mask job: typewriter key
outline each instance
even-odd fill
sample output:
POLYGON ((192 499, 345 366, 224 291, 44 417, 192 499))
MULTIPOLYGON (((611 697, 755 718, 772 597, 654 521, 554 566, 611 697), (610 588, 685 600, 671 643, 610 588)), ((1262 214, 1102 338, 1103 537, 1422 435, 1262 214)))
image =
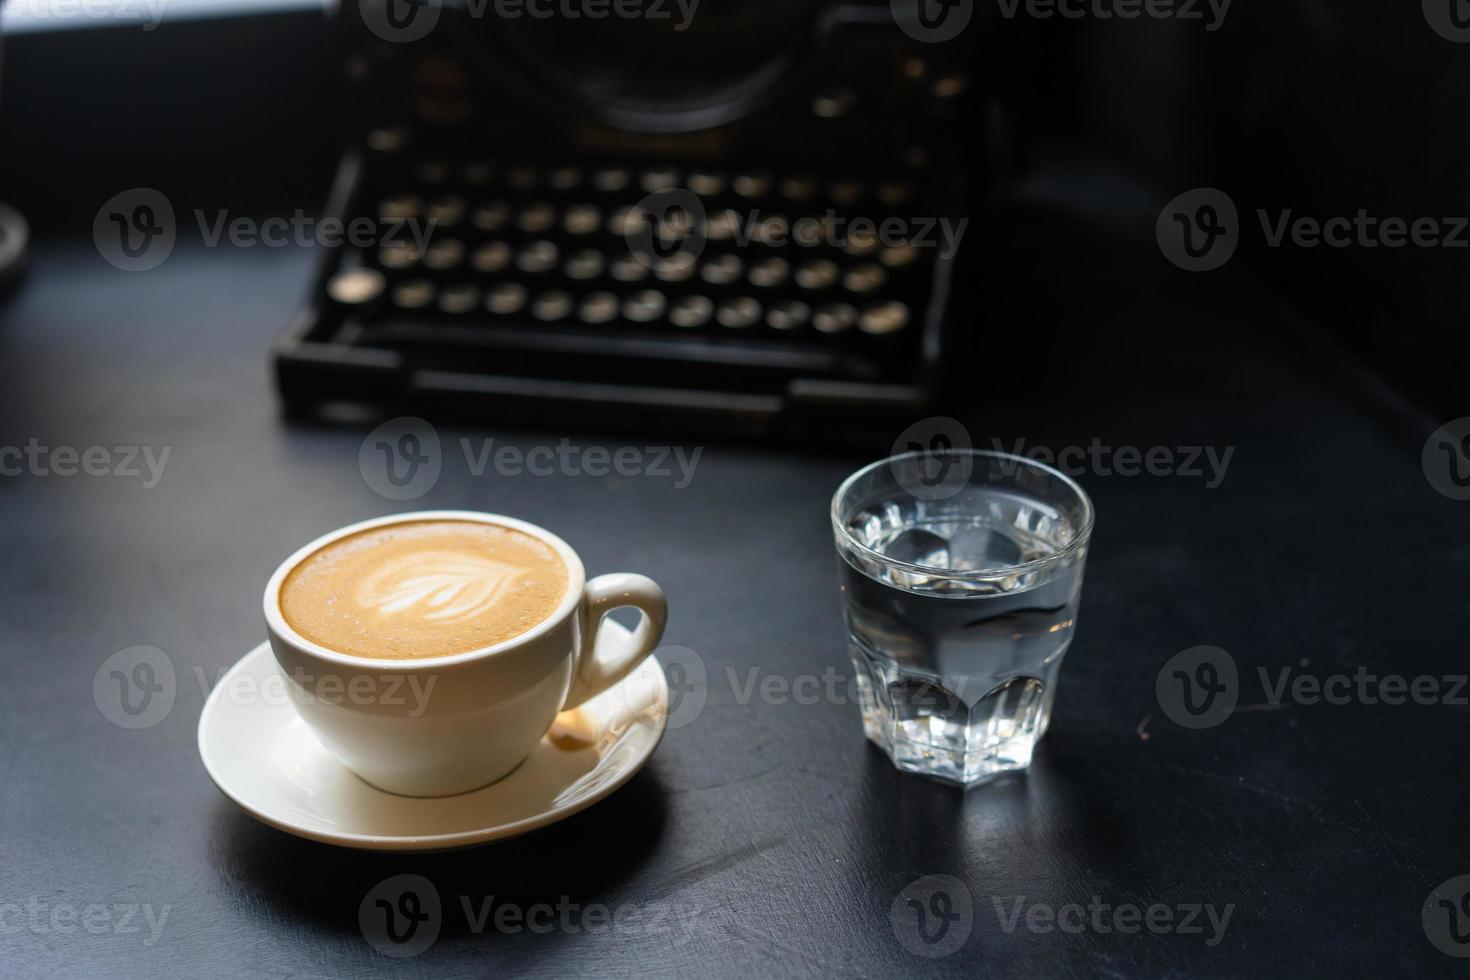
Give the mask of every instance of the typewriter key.
POLYGON ((844 86, 835 86, 823 90, 814 97, 812 104, 812 112, 821 119, 837 119, 847 115, 857 105, 858 95, 852 89, 844 86))
POLYGON ((804 289, 815 290, 828 289, 836 283, 839 272, 838 266, 834 262, 824 259, 818 259, 806 263, 799 268, 795 275, 795 282, 804 289))
POLYGON ((518 313, 524 306, 526 301, 526 290, 521 285, 511 282, 498 284, 487 292, 486 307, 490 312, 503 315, 518 313))
POLYGON ((540 176, 534 168, 524 165, 509 168, 506 173, 506 184, 514 190, 528 190, 534 188, 539 182, 540 176))
POLYGON ((750 266, 748 277, 749 281, 757 287, 768 288, 776 286, 785 281, 789 273, 789 264, 784 258, 772 257, 757 261, 750 266))
POLYGON ((912 193, 912 186, 906 181, 894 180, 881 183, 876 191, 878 200, 883 204, 890 207, 896 207, 908 201, 912 193))
POLYGON ((725 254, 710 259, 702 264, 700 271, 700 277, 706 282, 712 285, 727 285, 737 280, 743 271, 743 262, 739 257, 733 254, 725 254))
POLYGON ((627 236, 635 233, 639 228, 645 213, 639 208, 628 206, 616 208, 610 215, 607 224, 607 229, 610 234, 621 236, 627 236))
POLYGON ((691 253, 681 251, 674 255, 657 259, 653 264, 653 270, 655 277, 664 282, 674 283, 687 281, 693 276, 696 264, 695 256, 691 253))
POLYGON ((486 162, 472 162, 464 165, 461 172, 464 182, 473 186, 481 186, 489 182, 493 176, 494 170, 493 166, 486 162))
POLYGON ((582 249, 569 256, 563 268, 563 272, 569 278, 575 280, 587 280, 596 278, 602 274, 605 267, 605 261, 602 253, 592 249, 582 249))
POLYGON ((781 182, 780 189, 782 196, 790 200, 800 202, 810 200, 815 194, 817 190, 817 183, 814 177, 807 175, 799 175, 785 177, 781 182))
POLYGON ((526 273, 537 274, 549 272, 557 265, 559 258, 559 250, 553 242, 542 240, 527 243, 516 256, 516 266, 526 273))
POLYGON ((483 273, 494 273, 504 270, 510 263, 512 251, 509 245, 502 241, 491 241, 478 246, 471 255, 470 264, 477 271, 483 273))
POLYGON ((517 224, 520 229, 528 233, 535 234, 544 233, 553 227, 556 221, 556 209, 551 204, 544 202, 533 202, 523 207, 517 218, 517 224))
POLYGON ((706 221, 705 236, 709 241, 722 241, 732 239, 739 227, 739 214, 733 210, 721 209, 711 213, 706 221))
POLYGON ((931 86, 931 93, 935 98, 946 100, 956 98, 967 90, 967 79, 962 75, 955 74, 936 79, 931 86))
POLYGON ((669 310, 669 319, 674 325, 685 328, 694 328, 705 325, 710 319, 714 307, 711 300, 701 295, 687 295, 676 300, 669 310))
POLYGON ((379 206, 379 218, 390 220, 406 220, 421 216, 421 201, 416 195, 398 195, 383 199, 379 206))
POLYGON ((368 268, 358 268, 336 273, 327 284, 327 293, 335 301, 342 304, 355 305, 366 303, 376 299, 381 295, 386 285, 385 277, 376 270, 368 268))
POLYGON ((851 268, 844 274, 843 281, 844 286, 848 291, 861 294, 871 293, 882 287, 888 277, 885 271, 881 266, 872 263, 862 263, 851 268))
POLYGON ((864 189, 862 182, 856 178, 849 177, 835 181, 828 187, 828 196, 836 203, 840 205, 852 205, 861 199, 864 189))
POLYGON ((495 200, 478 207, 473 217, 473 222, 476 228, 483 231, 497 231, 503 229, 510 218, 511 212, 510 206, 505 201, 495 200))
POLYGON ((553 189, 563 191, 575 189, 580 183, 582 179, 582 171, 576 167, 569 166, 556 168, 549 172, 547 184, 553 189))
POLYGON ((865 333, 876 335, 889 334, 903 329, 909 321, 909 309, 903 302, 889 301, 868 306, 863 312, 858 328, 865 333))
POLYGON ((424 264, 430 268, 437 270, 446 270, 457 266, 463 259, 465 248, 462 241, 452 238, 439 238, 431 241, 426 249, 424 257, 424 264))
POLYGON ((563 214, 563 226, 568 233, 575 235, 583 235, 595 233, 600 226, 602 221, 601 210, 593 204, 576 204, 568 207, 563 214))
POLYGON ((725 180, 723 176, 715 172, 703 171, 696 171, 689 174, 687 180, 687 185, 690 191, 701 196, 710 196, 722 193, 725 188, 725 180))
POLYGON ((614 259, 609 267, 609 274, 616 280, 629 283, 642 281, 648 277, 650 269, 644 262, 635 256, 627 255, 614 259))
POLYGON ((437 184, 442 183, 448 178, 450 167, 442 161, 427 161, 419 165, 418 172, 419 181, 429 184, 437 184))
POLYGON ((721 302, 716 315, 717 322, 728 328, 739 329, 749 328, 760 320, 762 312, 761 304, 751 297, 738 297, 721 302))
POLYGON ((663 294, 656 290, 646 289, 635 292, 625 299, 622 305, 623 315, 628 319, 635 322, 650 322, 660 317, 666 309, 667 301, 663 294))
POLYGON ((435 292, 433 284, 427 280, 419 279, 404 281, 394 288, 392 295, 393 303, 402 309, 419 309, 427 305, 433 300, 435 292))
POLYGON ((454 314, 462 314, 470 312, 478 306, 480 301, 480 292, 477 286, 467 283, 459 283, 447 287, 441 291, 438 301, 439 308, 445 313, 454 314))
POLYGON ((367 138, 368 147, 378 153, 393 153, 403 148, 407 141, 407 134, 402 128, 378 128, 370 131, 367 138))
POLYGON ((918 257, 917 247, 909 243, 903 243, 886 247, 881 252, 879 258, 882 263, 891 268, 900 268, 912 264, 918 257))
POLYGON ((563 319, 572 313, 574 302, 569 293, 561 290, 550 290, 538 296, 532 303, 531 312, 533 317, 544 322, 549 322, 563 319))
POLYGON ((853 256, 864 256, 872 254, 878 249, 880 243, 876 233, 872 231, 857 230, 849 233, 843 245, 843 249, 846 254, 853 256))
POLYGON ((757 198, 766 196, 769 192, 771 187, 771 177, 763 172, 748 172, 739 174, 733 178, 732 187, 738 195, 748 198, 757 198))
POLYGON ((426 212, 427 218, 439 226, 450 226, 456 224, 462 219, 465 208, 465 202, 463 198, 457 195, 444 195, 430 202, 426 212))
POLYGON ((599 292, 588 295, 583 301, 579 310, 579 316, 582 321, 591 324, 604 324, 616 319, 618 312, 618 300, 614 294, 606 292, 599 292))
POLYGON ((765 215, 757 223, 753 237, 756 241, 769 246, 781 246, 789 243, 791 229, 788 221, 783 215, 765 215))
POLYGON ((821 333, 834 334, 841 333, 851 329, 857 318, 857 311, 851 305, 843 303, 827 303, 816 308, 813 318, 813 327, 821 333))
POLYGON ((681 173, 679 169, 674 167, 652 167, 643 171, 640 177, 640 186, 645 192, 654 193, 671 189, 678 185, 681 173))
POLYGON ((783 330, 795 329, 806 323, 810 313, 808 305, 800 301, 786 300, 774 304, 767 313, 767 324, 774 329, 783 330))
POLYGON ((385 268, 396 269, 403 269, 411 267, 423 257, 423 252, 416 246, 408 242, 398 241, 385 242, 380 248, 378 255, 379 261, 385 268))
POLYGON ((630 179, 629 173, 625 168, 617 167, 604 167, 593 172, 592 183, 597 190, 605 192, 614 192, 622 190, 627 187, 630 179))

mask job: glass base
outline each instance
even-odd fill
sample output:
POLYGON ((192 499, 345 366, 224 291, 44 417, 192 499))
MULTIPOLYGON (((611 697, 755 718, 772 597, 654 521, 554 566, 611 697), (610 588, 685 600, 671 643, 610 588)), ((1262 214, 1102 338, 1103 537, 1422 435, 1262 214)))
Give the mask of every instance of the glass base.
POLYGON ((1005 679, 972 703, 963 700, 964 691, 951 691, 942 678, 904 670, 891 660, 868 654, 859 648, 852 651, 865 735, 888 754, 896 768, 965 786, 973 785, 1007 773, 1024 770, 1030 765, 1035 747, 1048 726, 1061 656, 1044 666, 1044 677, 1016 676, 1005 679))

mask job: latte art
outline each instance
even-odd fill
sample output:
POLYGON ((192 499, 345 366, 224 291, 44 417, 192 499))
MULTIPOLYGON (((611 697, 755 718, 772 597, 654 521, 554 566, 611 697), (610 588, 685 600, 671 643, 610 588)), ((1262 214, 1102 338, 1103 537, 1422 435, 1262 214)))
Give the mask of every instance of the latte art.
POLYGON ((280 590, 280 608, 289 625, 305 638, 337 652, 375 659, 403 659, 445 656, 485 648, 520 635, 548 618, 564 600, 570 575, 557 550, 540 538, 505 526, 458 520, 431 520, 385 525, 342 538, 311 554, 290 572, 280 590))
POLYGON ((355 593, 358 605, 385 616, 405 613, 432 621, 453 622, 487 614, 493 610, 500 595, 514 588, 515 580, 532 569, 494 560, 447 551, 426 551, 399 556, 389 560, 363 580, 355 593))

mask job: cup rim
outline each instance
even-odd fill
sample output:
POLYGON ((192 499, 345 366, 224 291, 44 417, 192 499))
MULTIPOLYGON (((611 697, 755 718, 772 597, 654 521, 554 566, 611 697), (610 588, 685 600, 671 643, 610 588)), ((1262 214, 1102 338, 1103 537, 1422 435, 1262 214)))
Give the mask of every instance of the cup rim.
POLYGON ((579 604, 585 591, 585 569, 577 553, 561 538, 540 526, 509 516, 476 511, 450 510, 432 510, 390 515, 357 522, 321 535, 296 550, 275 569, 267 583, 263 598, 263 605, 269 631, 304 652, 333 664, 348 667, 390 669, 398 673, 420 670, 442 669, 493 656, 533 641, 560 626, 579 604), (280 608, 279 593, 286 578, 305 559, 335 541, 366 530, 391 525, 428 521, 463 521, 507 527, 533 536, 554 548, 568 568, 568 588, 555 610, 529 630, 490 646, 441 656, 403 659, 361 657, 337 651, 304 637, 287 622, 280 608))
POLYGON ((1025 456, 990 450, 963 449, 951 451, 956 455, 1006 460, 1028 469, 1043 472, 1062 483, 1075 494, 1082 507, 1082 517, 1071 541, 1054 553, 1028 562, 998 565, 979 569, 954 570, 902 561, 883 554, 859 541, 846 527, 839 514, 839 505, 844 495, 855 482, 882 466, 891 465, 896 461, 928 455, 923 449, 889 456, 863 466, 843 480, 832 497, 829 514, 834 533, 840 546, 849 548, 864 557, 906 573, 929 574, 941 573, 946 578, 969 580, 991 578, 1001 575, 1036 572, 1065 561, 1087 545, 1094 525, 1094 506, 1090 497, 1077 481, 1054 467, 1025 456))

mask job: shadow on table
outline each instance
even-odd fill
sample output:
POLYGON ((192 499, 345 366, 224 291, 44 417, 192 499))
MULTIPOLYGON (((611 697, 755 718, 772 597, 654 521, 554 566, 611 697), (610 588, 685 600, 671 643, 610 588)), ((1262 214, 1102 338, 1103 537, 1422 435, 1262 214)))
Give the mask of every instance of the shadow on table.
POLYGON ((359 908, 368 892, 387 878, 408 873, 429 879, 438 895, 443 912, 442 935, 495 931, 493 923, 482 921, 486 901, 493 898, 494 908, 513 904, 524 910, 536 904, 612 904, 609 897, 644 861, 662 837, 667 816, 666 792, 651 766, 603 801, 556 824, 507 841, 447 852, 381 853, 341 848, 302 839, 263 825, 222 799, 210 843, 213 861, 226 886, 260 902, 257 913, 275 919, 283 917, 360 940, 359 908), (478 930, 466 914, 466 903, 482 924, 478 930))
POLYGON ((1085 744, 1054 731, 1038 748, 1033 764, 1026 772, 1008 774, 968 788, 897 771, 883 752, 870 744, 863 769, 865 810, 854 818, 864 829, 863 848, 874 853, 899 853, 905 873, 887 881, 874 881, 870 885, 894 897, 915 878, 926 875, 949 875, 964 881, 977 894, 1035 894, 1038 887, 1049 891, 1076 870, 1066 866, 1069 853, 1127 854, 1128 841, 1111 818, 1108 801, 1097 798, 1095 787, 1083 771, 1089 765, 1085 744), (885 813, 870 810, 873 799, 889 801, 885 813))

